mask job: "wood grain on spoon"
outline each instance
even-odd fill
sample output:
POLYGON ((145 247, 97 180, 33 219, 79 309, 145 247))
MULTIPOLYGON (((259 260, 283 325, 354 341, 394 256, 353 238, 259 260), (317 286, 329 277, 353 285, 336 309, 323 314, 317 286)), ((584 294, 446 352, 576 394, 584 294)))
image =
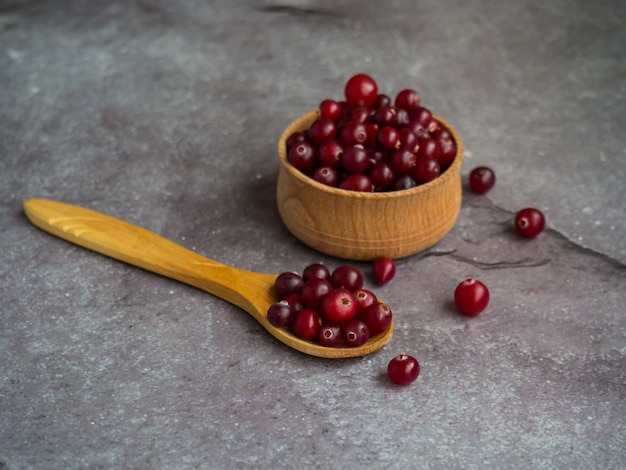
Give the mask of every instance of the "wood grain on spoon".
POLYGON ((47 199, 32 198, 24 201, 24 209, 27 216, 34 225, 56 236, 86 248, 124 262, 196 287, 212 294, 241 308, 250 314, 270 333, 281 342, 305 354, 325 358, 343 358, 363 356, 379 350, 390 342, 393 331, 393 321, 386 331, 370 339, 361 347, 325 347, 297 338, 287 330, 273 326, 267 319, 267 312, 270 306, 278 300, 273 293, 273 287, 277 274, 258 273, 229 266, 206 258, 159 235, 124 221, 86 208, 47 199))

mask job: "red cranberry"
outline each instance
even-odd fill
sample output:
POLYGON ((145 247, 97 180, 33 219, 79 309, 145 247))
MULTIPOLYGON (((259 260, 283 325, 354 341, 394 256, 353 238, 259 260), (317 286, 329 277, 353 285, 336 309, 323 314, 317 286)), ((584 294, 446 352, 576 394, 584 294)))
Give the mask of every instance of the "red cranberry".
POLYGON ((412 152, 404 148, 402 148, 393 152, 390 159, 389 163, 394 173, 398 175, 407 174, 412 170, 416 163, 417 156, 412 152))
POLYGON ((333 168, 328 166, 321 166, 316 168, 311 177, 316 181, 322 184, 333 187, 337 186, 339 179, 339 175, 337 171, 333 168))
POLYGON ((305 172, 313 168, 316 163, 316 148, 310 143, 304 141, 298 143, 291 148, 288 154, 288 160, 294 167, 303 172, 305 172))
POLYGON ((391 98, 387 95, 383 94, 379 94, 372 105, 372 108, 377 109, 383 107, 387 107, 391 105, 392 105, 392 103, 391 98))
POLYGON ((377 302, 376 295, 371 291, 367 289, 359 289, 354 292, 357 310, 356 315, 359 316, 364 313, 367 308, 371 305, 377 302))
POLYGON ((274 285, 276 293, 281 299, 295 293, 300 293, 304 282, 303 278, 299 274, 292 272, 286 272, 279 274, 275 281, 274 285))
POLYGON ((368 327, 370 335, 373 336, 380 334, 388 328, 391 323, 392 317, 392 311, 385 303, 377 302, 367 308, 364 313, 362 318, 368 327))
POLYGON ((469 184, 471 189, 476 193, 483 194, 490 190, 494 186, 495 182, 495 174, 491 168, 483 166, 479 166, 471 170, 468 179, 469 184))
POLYGON ((370 162, 367 151, 360 145, 346 147, 341 159, 341 163, 344 169, 350 173, 363 173, 368 169, 370 162))
POLYGON ((319 279, 330 280, 330 272, 326 266, 320 263, 313 263, 305 267, 302 275, 304 282, 306 282, 312 279, 319 279))
POLYGON ((339 188, 352 191, 367 192, 372 192, 374 188, 372 183, 370 179, 367 175, 359 173, 351 174, 342 180, 339 184, 339 188))
POLYGON ((413 177, 407 174, 408 175, 401 175, 397 177, 392 186, 393 190, 400 190, 409 189, 417 186, 417 182, 413 178, 413 177))
POLYGON ((304 308, 304 306, 302 302, 301 294, 299 293, 294 293, 285 297, 284 299, 289 305, 291 309, 294 313, 304 308))
POLYGON ((321 166, 328 166, 333 168, 337 168, 340 164, 340 159, 343 152, 343 147, 336 139, 331 139, 326 141, 319 145, 318 149, 318 153, 317 157, 321 166))
POLYGON ((307 140, 306 133, 304 132, 295 132, 289 136, 286 142, 286 147, 288 152, 292 147, 298 143, 303 142, 307 140))
POLYGON ((418 106, 418 107, 410 111, 410 116, 412 121, 416 121, 420 123, 424 128, 428 129, 432 125, 433 119, 432 114, 430 110, 422 106, 418 106))
POLYGON ((296 313, 292 325, 292 330, 295 336, 302 339, 311 340, 317 337, 321 324, 321 319, 315 310, 306 308, 296 313))
POLYGON ((320 329, 318 333, 318 341, 322 346, 329 347, 334 347, 340 342, 341 338, 341 328, 339 325, 331 324, 323 324, 320 329))
POLYGON ((354 121, 348 121, 340 128, 339 135, 339 140, 343 146, 349 146, 359 144, 364 144, 367 138, 367 128, 363 123, 359 123, 354 121))
POLYGON ((414 120, 408 122, 405 128, 409 130, 415 134, 418 138, 426 137, 430 136, 428 130, 423 124, 418 121, 414 120))
POLYGON ((337 131, 336 127, 334 123, 331 119, 323 117, 319 117, 316 121, 313 122, 308 131, 308 135, 310 139, 314 144, 319 145, 323 142, 330 139, 335 139, 337 131))
POLYGON ((377 137, 379 130, 378 124, 373 123, 369 122, 364 124, 366 131, 366 139, 363 145, 367 148, 371 148, 375 146, 377 137))
POLYGON ((335 122, 340 118, 342 113, 342 109, 340 105, 335 100, 329 99, 325 99, 327 100, 322 101, 319 107, 320 111, 320 116, 327 118, 335 122))
POLYGON ((439 155, 438 160, 441 166, 447 166, 451 164, 456 156, 457 150, 456 144, 450 132, 445 129, 437 129, 432 134, 433 139, 436 141, 439 147, 439 155))
POLYGON ((396 267, 395 263, 391 258, 385 257, 377 257, 373 262, 373 272, 374 278, 377 284, 382 285, 387 283, 392 280, 395 275, 396 271, 396 267))
POLYGON ((406 89, 399 92, 395 99, 395 104, 396 108, 403 109, 407 111, 410 111, 417 108, 420 105, 421 99, 419 95, 416 91, 410 89, 406 89))
POLYGON ((363 276, 360 270, 353 266, 349 265, 342 265, 332 270, 330 282, 335 289, 340 288, 345 288, 352 292, 362 289, 364 282, 363 276))
POLYGON ((400 129, 399 134, 399 140, 400 148, 404 148, 414 153, 418 151, 419 147, 418 136, 413 132, 409 129, 405 127, 405 128, 400 129))
POLYGON ((374 114, 373 118, 374 122, 381 126, 386 126, 395 127, 397 122, 396 115, 396 110, 389 106, 384 106, 377 109, 374 114))
POLYGON ((418 150, 417 155, 435 159, 438 160, 440 156, 440 149, 438 143, 433 139, 429 137, 423 137, 419 139, 419 146, 418 150))
POLYGON ((352 76, 347 82, 344 90, 347 103, 351 105, 369 106, 372 105, 377 98, 378 94, 378 88, 376 82, 368 75, 362 73, 352 76))
POLYGON ((399 147, 400 141, 400 136, 398 130, 393 127, 389 126, 385 126, 380 129, 377 136, 377 143, 381 146, 387 149, 395 149, 399 147))
POLYGON ((432 181, 440 175, 441 169, 439 162, 434 158, 422 156, 418 156, 416 160, 416 166, 412 169, 411 174, 418 183, 423 184, 432 181))
POLYGON ((370 113, 369 109, 363 106, 357 106, 351 110, 350 115, 350 120, 366 124, 370 118, 370 113))
POLYGON ((344 340, 348 346, 353 347, 357 347, 362 345, 366 343, 370 336, 370 334, 367 325, 362 320, 352 319, 342 327, 342 331, 344 340))
POLYGON ((383 161, 379 161, 369 168, 368 175, 372 183, 376 189, 383 190, 389 187, 393 182, 395 178, 395 174, 389 165, 383 161))
POLYGON ((321 301, 320 308, 321 316, 326 320, 333 323, 343 323, 352 319, 356 313, 356 301, 352 293, 348 290, 344 288, 337 288, 328 293, 321 301))
POLYGON ((302 302, 304 306, 312 309, 318 308, 321 303, 323 298, 332 291, 332 287, 329 281, 325 279, 314 278, 309 280, 302 286, 301 293, 302 302))
POLYGON ((289 304, 286 300, 282 300, 277 302, 270 306, 268 310, 268 321, 273 325, 277 327, 281 327, 286 326, 291 324, 294 313, 291 308, 289 304))
POLYGON ((487 306, 489 301, 490 296, 488 288, 480 281, 470 278, 468 278, 460 283, 456 288, 454 294, 454 300, 457 307, 463 314, 471 316, 479 315, 487 306))
POLYGON ((411 356, 404 354, 399 354, 390 361, 387 368, 388 376, 393 383, 400 385, 407 385, 413 382, 418 378, 420 371, 420 367, 418 361, 411 356))
POLYGON ((535 237, 541 233, 545 226, 545 218, 542 212, 534 208, 525 208, 518 212, 515 217, 515 227, 518 233, 524 237, 531 238, 535 237))

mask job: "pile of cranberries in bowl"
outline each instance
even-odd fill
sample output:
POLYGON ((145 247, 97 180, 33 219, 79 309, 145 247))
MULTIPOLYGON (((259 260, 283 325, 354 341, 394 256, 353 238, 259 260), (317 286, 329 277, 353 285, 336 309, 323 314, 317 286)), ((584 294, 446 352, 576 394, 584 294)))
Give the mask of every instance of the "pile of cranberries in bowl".
POLYGON ((420 96, 414 89, 401 90, 394 98, 378 92, 378 85, 369 75, 361 73, 351 77, 345 85, 343 100, 325 99, 319 105, 317 118, 307 130, 295 132, 289 136, 286 142, 287 160, 296 168, 320 183, 342 189, 365 192, 378 192, 408 189, 435 179, 451 165, 457 153, 457 147, 451 132, 439 124, 430 110, 422 105, 420 96))
POLYGON ((381 334, 390 326, 392 319, 392 312, 388 305, 378 300, 373 292, 364 288, 364 277, 359 269, 350 265, 342 265, 331 271, 323 264, 314 263, 307 266, 302 273, 284 272, 277 277, 274 286, 275 293, 281 299, 268 308, 268 320, 274 326, 287 328, 297 337, 304 340, 316 342, 324 347, 357 347, 363 345, 371 337, 381 334))

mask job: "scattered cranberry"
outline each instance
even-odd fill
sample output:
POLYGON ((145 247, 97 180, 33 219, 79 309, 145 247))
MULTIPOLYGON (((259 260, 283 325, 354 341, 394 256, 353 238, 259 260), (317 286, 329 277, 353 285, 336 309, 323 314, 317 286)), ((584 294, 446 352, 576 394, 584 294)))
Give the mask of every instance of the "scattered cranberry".
POLYGON ((471 189, 476 193, 483 194, 490 190, 494 186, 495 182, 495 174, 491 168, 483 166, 473 168, 470 173, 468 179, 469 184, 471 189))
POLYGON ((396 267, 395 263, 391 258, 385 257, 379 257, 374 260, 373 265, 373 270, 374 278, 377 284, 382 285, 387 283, 392 280, 395 275, 396 271, 396 267))
POLYGON ((541 233, 545 226, 545 218, 542 212, 534 208, 525 208, 518 212, 515 217, 515 227, 519 234, 527 238, 531 238, 535 237, 541 233))
POLYGON ((342 327, 343 333, 343 338, 346 343, 351 347, 357 347, 363 345, 369 339, 370 335, 369 330, 366 324, 362 321, 357 319, 352 319, 342 327))
POLYGON ((407 385, 413 382, 418 378, 420 371, 420 366, 417 360, 412 356, 405 354, 399 354, 391 360, 388 364, 387 370, 388 376, 393 383, 400 385, 407 385))
POLYGON ((333 323, 341 323, 346 322, 352 319, 356 313, 357 309, 356 301, 352 293, 348 290, 344 288, 339 288, 331 291, 323 297, 320 305, 320 309, 323 319, 333 323))
POLYGON ((489 301, 490 296, 488 288, 480 281, 470 278, 468 278, 460 283, 456 288, 454 294, 454 300, 457 307, 463 314, 471 316, 479 315, 487 306, 489 301))

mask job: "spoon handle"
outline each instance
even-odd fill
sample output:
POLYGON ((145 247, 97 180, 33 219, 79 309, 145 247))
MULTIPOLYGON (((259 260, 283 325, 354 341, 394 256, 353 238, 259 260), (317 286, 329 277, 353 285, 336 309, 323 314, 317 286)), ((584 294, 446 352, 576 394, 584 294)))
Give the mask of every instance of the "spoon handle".
POLYGON ((258 304, 272 305, 273 297, 270 289, 277 275, 252 272, 229 266, 206 258, 167 239, 147 230, 113 217, 86 208, 47 199, 32 198, 24 201, 24 209, 27 216, 34 225, 65 240, 113 258, 201 289, 227 301, 245 310, 259 320, 261 315, 258 304))

